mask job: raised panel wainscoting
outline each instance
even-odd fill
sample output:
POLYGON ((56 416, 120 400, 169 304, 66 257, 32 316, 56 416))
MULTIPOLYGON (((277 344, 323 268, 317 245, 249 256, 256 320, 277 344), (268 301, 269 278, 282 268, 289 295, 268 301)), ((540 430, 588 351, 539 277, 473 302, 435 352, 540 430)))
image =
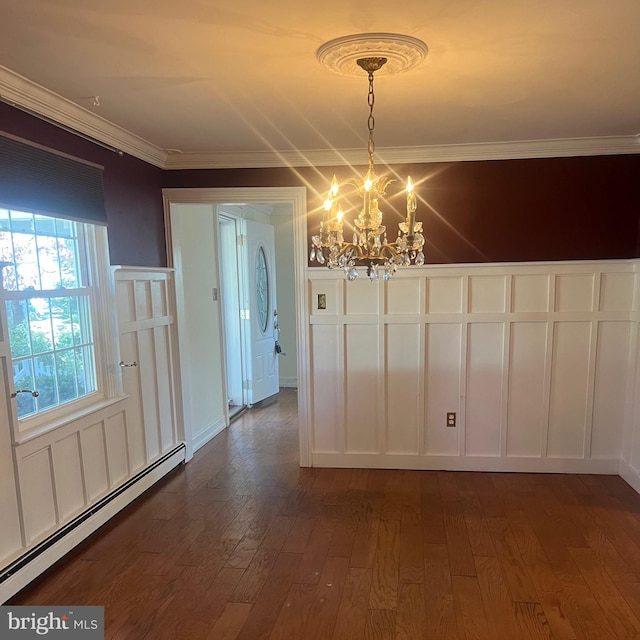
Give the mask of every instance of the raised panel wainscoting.
POLYGON ((0 589, 0 601, 4 601, 90 534, 164 475, 185 459, 185 450, 177 423, 174 368, 172 294, 172 270, 154 269, 116 268, 113 273, 114 298, 117 310, 120 350, 106 357, 113 359, 108 368, 119 384, 121 393, 42 432, 25 435, 11 445, 17 486, 3 488, 4 501, 13 493, 16 506, 6 511, 17 520, 8 530, 20 533, 12 536, 13 546, 3 549, 0 589))
POLYGON ((313 466, 547 472, 618 473, 624 439, 632 429, 637 336, 634 302, 637 287, 634 261, 435 266, 401 270, 387 282, 362 279, 349 283, 338 273, 320 269, 308 269, 310 356, 310 415, 313 466), (456 413, 456 427, 447 427, 447 412, 456 413), (318 294, 325 294, 326 309, 318 309, 318 294))

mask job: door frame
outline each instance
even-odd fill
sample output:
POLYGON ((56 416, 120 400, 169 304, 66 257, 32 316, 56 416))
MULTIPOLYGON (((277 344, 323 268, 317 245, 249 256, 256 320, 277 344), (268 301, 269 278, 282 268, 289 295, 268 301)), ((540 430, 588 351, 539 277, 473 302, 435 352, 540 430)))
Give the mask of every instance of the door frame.
MULTIPOLYGON (((312 467, 309 405, 310 391, 309 368, 309 353, 308 298, 306 289, 307 251, 307 230, 306 187, 232 187, 230 188, 170 188, 162 189, 168 266, 173 268, 173 243, 171 233, 171 204, 209 204, 214 205, 215 226, 217 230, 218 220, 217 205, 227 204, 264 203, 284 203, 291 206, 293 218, 295 293, 297 336, 298 411, 300 460, 300 467, 312 467)), ((182 415, 186 438, 190 441, 190 426, 182 415)), ((218 261, 220 256, 218 232, 214 240, 218 261)), ((176 323, 179 331, 182 310, 178 307, 176 323)), ((223 322, 221 305, 217 305, 221 323, 223 322)), ((223 350, 223 365, 226 369, 223 350)), ((226 387, 226 379, 223 375, 223 381, 226 387)))

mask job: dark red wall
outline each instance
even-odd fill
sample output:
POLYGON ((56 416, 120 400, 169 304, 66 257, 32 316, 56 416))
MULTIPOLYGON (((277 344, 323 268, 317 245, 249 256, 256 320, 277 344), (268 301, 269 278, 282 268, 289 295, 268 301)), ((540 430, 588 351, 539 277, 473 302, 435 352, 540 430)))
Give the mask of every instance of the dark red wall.
MULTIPOLYGON (((395 239, 398 221, 404 216, 403 181, 409 173, 416 184, 420 199, 416 219, 423 221, 427 240, 426 257, 430 263, 449 263, 631 258, 639 256, 640 182, 640 155, 484 161, 393 166, 399 180, 388 187, 389 198, 383 209, 390 239, 395 239)), ((316 233, 330 178, 335 171, 340 182, 345 182, 354 175, 343 167, 320 169, 185 170, 164 172, 163 183, 165 187, 282 186, 308 186, 309 234, 316 233)), ((348 194, 350 187, 346 186, 340 191, 348 194)), ((353 199, 353 205, 362 203, 353 199)))
MULTIPOLYGON (((639 257, 640 183, 640 155, 634 155, 420 164, 392 167, 400 179, 388 187, 389 198, 383 208, 390 239, 396 236, 397 223, 404 215, 402 182, 409 173, 416 184, 420 199, 416 218, 424 223, 427 262, 446 263, 627 258, 639 257)), ((112 264, 165 266, 166 256, 161 189, 167 187, 306 186, 309 234, 316 233, 330 179, 334 171, 342 183, 356 175, 345 167, 286 169, 190 170, 164 171, 128 155, 122 157, 0 102, 0 130, 103 165, 112 264)), ((351 200, 353 209, 359 202, 351 200)))
POLYGON ((111 264, 117 264, 155 267, 166 266, 166 255, 162 201, 162 170, 136 158, 127 155, 121 156, 0 102, 0 130, 48 147, 104 166, 104 180, 105 202, 109 225, 108 229, 111 264))

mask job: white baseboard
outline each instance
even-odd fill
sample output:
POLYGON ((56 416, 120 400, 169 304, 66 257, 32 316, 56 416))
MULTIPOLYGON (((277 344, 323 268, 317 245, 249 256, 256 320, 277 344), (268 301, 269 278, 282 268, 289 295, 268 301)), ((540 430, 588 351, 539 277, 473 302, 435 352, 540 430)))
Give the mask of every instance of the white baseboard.
POLYGON ((203 431, 194 436, 192 445, 194 453, 222 431, 226 428, 225 416, 221 416, 213 422, 205 427, 203 431))
POLYGON ((410 454, 341 453, 328 453, 316 452, 312 454, 314 467, 394 469, 465 471, 502 472, 550 473, 618 474, 620 463, 618 459, 531 458, 527 457, 512 458, 469 456, 421 456, 410 454))
POLYGON ((626 462, 621 459, 619 463, 618 475, 630 485, 636 492, 640 493, 640 472, 632 466, 626 462))
POLYGON ((182 447, 157 466, 148 472, 103 507, 99 509, 75 528, 71 530, 57 541, 22 567, 18 569, 0 585, 0 603, 5 602, 27 585, 80 543, 164 476, 185 460, 185 449, 182 447))
POLYGON ((298 388, 298 377, 280 377, 279 382, 279 387, 284 388, 298 388))

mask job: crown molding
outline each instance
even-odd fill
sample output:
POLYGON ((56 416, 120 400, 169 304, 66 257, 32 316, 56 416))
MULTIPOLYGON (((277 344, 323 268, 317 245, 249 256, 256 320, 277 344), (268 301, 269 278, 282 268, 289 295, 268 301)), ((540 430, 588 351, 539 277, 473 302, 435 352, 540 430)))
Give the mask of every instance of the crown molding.
POLYGON ((88 110, 20 75, 5 67, 0 65, 0 97, 3 101, 42 116, 64 126, 158 167, 164 168, 167 153, 162 149, 116 125, 88 110))
MULTIPOLYGON (((633 154, 640 154, 640 136, 609 136, 609 137, 541 140, 411 147, 376 148, 376 155, 383 164, 402 164, 469 161, 562 157, 633 154)), ((185 153, 168 155, 164 167, 169 170, 190 169, 202 169, 288 167, 359 165, 366 164, 366 149, 347 149, 343 150, 328 150, 228 153, 185 153)))
MULTIPOLYGON (((243 152, 170 153, 57 94, 0 65, 0 98, 4 101, 32 112, 160 168, 169 170, 192 169, 214 169, 362 165, 366 164, 366 149, 289 150, 285 151, 243 152)), ((377 148, 376 155, 383 164, 403 164, 582 156, 640 154, 640 135, 623 136, 537 140, 485 143, 377 148)))

